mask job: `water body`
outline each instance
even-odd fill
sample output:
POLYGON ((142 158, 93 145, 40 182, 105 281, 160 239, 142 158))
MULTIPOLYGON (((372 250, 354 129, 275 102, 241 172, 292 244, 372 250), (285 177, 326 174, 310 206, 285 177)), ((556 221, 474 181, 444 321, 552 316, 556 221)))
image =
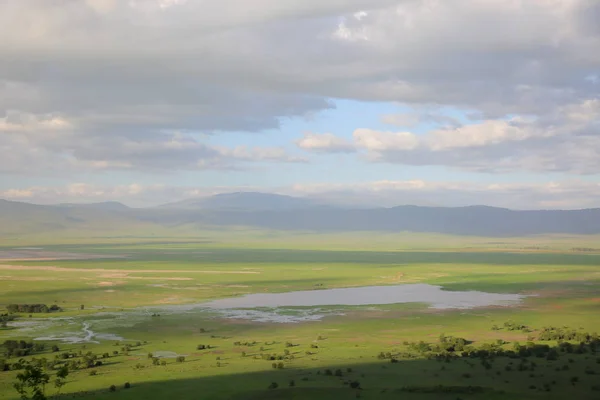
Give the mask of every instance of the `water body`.
MULTIPOLYGON (((137 323, 146 323, 153 313, 158 313, 163 318, 210 318, 243 319, 257 322, 290 323, 315 322, 329 316, 341 316, 345 314, 348 306, 372 306, 409 303, 417 303, 426 305, 433 309, 443 310, 452 309, 463 310, 481 307, 500 306, 508 307, 519 305, 528 295, 489 293, 478 291, 448 291, 439 286, 424 284, 405 284, 390 286, 374 286, 289 292, 285 293, 252 294, 239 297, 220 299, 203 303, 180 305, 166 305, 158 307, 143 307, 120 312, 101 312, 90 316, 12 321, 9 325, 18 329, 19 334, 26 336, 33 336, 35 340, 58 341, 65 343, 98 343, 102 341, 111 341, 134 340, 110 332, 123 327, 134 327, 137 323)), ((172 353, 164 353, 161 357, 172 357, 172 353)))
POLYGON ((239 297, 222 299, 200 304, 200 306, 216 310, 261 308, 298 307, 384 305, 406 303, 423 303, 434 309, 470 309, 479 307, 500 306, 515 306, 528 296, 516 294, 509 294, 489 293, 478 291, 448 291, 439 286, 424 284, 406 284, 391 286, 374 286, 347 288, 290 292, 284 293, 252 294, 239 297))

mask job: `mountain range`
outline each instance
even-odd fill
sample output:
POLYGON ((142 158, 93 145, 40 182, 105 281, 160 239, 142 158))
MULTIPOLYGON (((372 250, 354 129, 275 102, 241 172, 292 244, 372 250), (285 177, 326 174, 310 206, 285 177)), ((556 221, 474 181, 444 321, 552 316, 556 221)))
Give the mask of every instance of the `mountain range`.
POLYGON ((262 193, 229 193, 198 199, 192 199, 150 208, 131 208, 117 202, 78 204, 37 205, 28 203, 0 200, 0 235, 5 236, 78 230, 92 232, 97 230, 113 234, 138 229, 170 228, 184 226, 199 230, 204 228, 217 229, 244 227, 289 231, 338 232, 353 231, 416 232, 485 236, 517 236, 543 234, 600 234, 600 209, 566 210, 515 210, 484 206, 450 207, 429 207, 406 205, 388 208, 346 208, 332 204, 326 204, 312 199, 262 193))

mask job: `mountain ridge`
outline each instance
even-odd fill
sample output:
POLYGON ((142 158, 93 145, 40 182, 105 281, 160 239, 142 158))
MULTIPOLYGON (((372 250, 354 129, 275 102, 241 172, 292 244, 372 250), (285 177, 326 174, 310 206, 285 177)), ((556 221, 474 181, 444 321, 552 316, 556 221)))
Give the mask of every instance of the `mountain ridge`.
POLYGON ((515 210, 484 205, 453 207, 441 207, 410 205, 372 208, 346 208, 324 203, 307 198, 257 193, 236 193, 212 196, 198 203, 193 202, 167 207, 141 208, 130 208, 117 202, 110 202, 82 205, 41 205, 5 200, 0 200, 0 234, 58 231, 69 229, 83 229, 90 231, 100 227, 105 230, 119 231, 134 226, 170 228, 183 225, 198 229, 226 229, 245 227, 285 231, 339 232, 356 231, 415 232, 481 236, 518 236, 542 234, 600 234, 600 208, 573 210, 515 210))

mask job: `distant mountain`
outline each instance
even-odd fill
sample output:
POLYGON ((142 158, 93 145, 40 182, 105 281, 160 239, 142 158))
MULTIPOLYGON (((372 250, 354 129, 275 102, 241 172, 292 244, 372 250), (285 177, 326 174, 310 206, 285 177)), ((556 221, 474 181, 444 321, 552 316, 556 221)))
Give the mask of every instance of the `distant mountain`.
POLYGON ((500 208, 477 206, 450 208, 409 206, 361 210, 343 210, 339 209, 323 210, 307 209, 294 212, 278 211, 223 213, 212 215, 207 222, 216 225, 249 226, 272 229, 287 230, 325 231, 331 232, 342 231, 423 232, 483 236, 518 236, 553 233, 570 234, 600 234, 600 209, 594 209, 567 211, 548 210, 534 211, 517 211, 500 208))
POLYGON ((106 201, 108 202, 88 203, 62 203, 58 205, 59 207, 76 208, 86 208, 102 210, 119 211, 125 211, 130 209, 129 207, 119 202, 113 201, 106 201))
POLYGON ((453 208, 412 206, 401 206, 389 208, 347 209, 324 205, 310 199, 259 193, 232 193, 165 205, 161 207, 141 209, 132 209, 118 203, 102 203, 94 205, 72 205, 44 206, 1 200, 0 205, 0 235, 9 235, 70 230, 102 231, 106 234, 120 235, 126 230, 141 229, 149 232, 182 227, 193 230, 247 227, 284 231, 335 232, 358 231, 443 233, 448 234, 499 237, 519 236, 543 234, 600 234, 600 209, 592 209, 565 211, 555 210, 520 211, 484 206, 457 207, 453 208))
POLYGON ((86 205, 38 205, 20 202, 0 200, 0 236, 11 235, 36 234, 69 230, 96 232, 100 231, 109 232, 115 232, 121 229, 130 229, 148 226, 145 222, 134 217, 131 213, 129 208, 117 210, 115 206, 105 208, 86 205))
POLYGON ((159 207, 165 209, 207 210, 246 210, 250 211, 267 210, 292 210, 326 206, 314 200, 310 199, 283 195, 254 192, 237 192, 233 193, 218 194, 208 197, 196 199, 190 199, 174 203, 167 204, 159 207))

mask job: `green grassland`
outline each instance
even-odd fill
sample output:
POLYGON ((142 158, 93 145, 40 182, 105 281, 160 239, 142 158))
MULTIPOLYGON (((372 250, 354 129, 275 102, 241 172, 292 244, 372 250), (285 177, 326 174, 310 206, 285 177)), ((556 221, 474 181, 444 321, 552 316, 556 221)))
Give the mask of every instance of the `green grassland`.
MULTIPOLYGON (((514 342, 524 344, 546 326, 569 327, 581 332, 600 332, 600 253, 572 251, 573 247, 597 247, 592 237, 540 237, 499 239, 399 234, 285 234, 270 232, 208 232, 200 236, 97 238, 84 237, 31 237, 2 242, 4 251, 23 246, 43 246, 44 251, 94 254, 105 258, 70 260, 0 260, 0 306, 12 303, 59 304, 62 313, 23 315, 16 322, 33 324, 51 322, 43 332, 43 336, 66 330, 80 331, 82 322, 91 321, 94 331, 118 335, 125 340, 102 340, 98 343, 69 344, 49 341, 45 351, 27 357, 54 359, 56 355, 71 351, 79 361, 79 353, 108 354, 101 367, 72 369, 60 397, 80 396, 102 399, 352 399, 358 397, 368 399, 562 399, 568 396, 579 399, 600 399, 600 392, 592 390, 600 377, 600 353, 560 353, 557 360, 527 357, 525 370, 517 371, 521 358, 490 357, 491 368, 484 368, 479 358, 455 357, 447 362, 427 359, 421 354, 413 354, 405 342, 436 343, 441 333, 467 339, 474 348, 504 340, 503 349, 510 349, 514 342), (270 293, 372 285, 392 285, 408 283, 430 283, 447 289, 532 294, 519 307, 492 307, 469 310, 431 310, 424 303, 330 308, 339 311, 318 321, 287 324, 224 318, 206 312, 162 313, 160 318, 142 314, 139 309, 198 302, 253 293, 270 293), (147 353, 185 355, 184 363, 165 357, 166 365, 154 365, 147 353), (529 326, 530 332, 491 329, 508 321, 529 326), (398 362, 377 358, 380 352, 390 353, 398 362), (263 360, 261 355, 287 356, 282 360, 263 360), (210 345, 211 349, 197 350, 198 344, 210 345), (350 388, 350 382, 360 382, 360 389, 350 388), (51 344, 58 344, 59 352, 50 352, 51 344), (279 384, 277 389, 267 389, 272 382, 279 384), (281 362, 284 368, 272 367, 281 362)), ((0 399, 18 399, 12 385, 19 371, 0 372, 0 399)), ((0 343, 7 339, 31 339, 39 333, 10 326, 0 330, 0 343)), ((53 395, 57 390, 48 384, 47 395, 53 395)))

